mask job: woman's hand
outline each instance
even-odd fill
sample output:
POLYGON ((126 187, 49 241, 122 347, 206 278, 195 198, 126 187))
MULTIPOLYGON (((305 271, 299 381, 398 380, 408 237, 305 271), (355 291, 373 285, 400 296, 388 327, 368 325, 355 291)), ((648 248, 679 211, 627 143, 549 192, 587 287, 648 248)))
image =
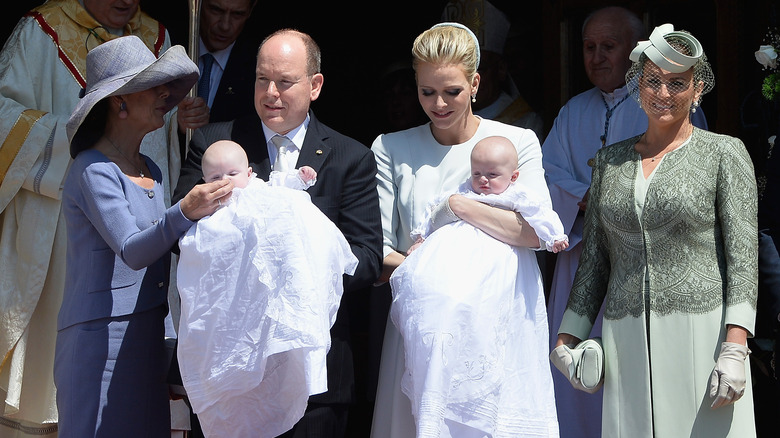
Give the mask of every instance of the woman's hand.
POLYGON ((554 366, 569 380, 573 387, 592 394, 598 391, 604 383, 604 357, 600 341, 590 340, 576 348, 581 343, 579 339, 571 335, 563 333, 558 336, 557 346, 552 350, 549 357, 554 366))
POLYGON ((576 364, 571 351, 581 340, 567 333, 560 333, 558 337, 555 348, 550 353, 549 358, 553 365, 569 380, 573 387, 577 388, 578 383, 575 371, 576 364))
POLYGON ((573 347, 580 343, 582 340, 570 334, 566 333, 560 333, 556 343, 556 347, 563 345, 567 345, 568 346, 573 347))
POLYGON ((383 283, 388 282, 390 277, 395 269, 405 260, 405 256, 398 252, 394 251, 384 258, 383 261, 382 271, 380 277, 377 281, 377 283, 383 283))
POLYGON ((747 382, 746 377, 747 357, 751 352, 746 345, 729 342, 722 342, 721 349, 716 364, 711 374, 710 381, 710 397, 714 399, 711 405, 712 410, 738 401, 744 394, 747 382))
POLYGON ((519 213, 495 207, 456 194, 449 197, 449 205, 454 214, 458 217, 483 231, 492 237, 507 244, 518 247, 539 248, 539 240, 535 231, 519 213))
POLYGON ((196 221, 213 213, 230 198, 234 185, 232 180, 226 178, 220 180, 208 183, 197 185, 180 201, 180 207, 185 217, 192 221, 196 221))
POLYGON ((744 394, 746 386, 746 362, 748 356, 751 352, 746 345, 748 332, 744 327, 729 324, 727 328, 726 340, 721 345, 721 349, 715 367, 712 372, 710 380, 710 396, 714 399, 710 407, 715 409, 738 401, 744 394))

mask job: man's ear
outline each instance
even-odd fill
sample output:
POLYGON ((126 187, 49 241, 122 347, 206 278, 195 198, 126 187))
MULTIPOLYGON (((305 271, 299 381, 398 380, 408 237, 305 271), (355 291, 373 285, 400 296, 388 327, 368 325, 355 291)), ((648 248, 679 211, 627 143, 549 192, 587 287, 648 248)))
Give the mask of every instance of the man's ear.
POLYGON ((324 77, 321 73, 317 73, 312 76, 311 81, 311 87, 312 87, 310 95, 310 100, 315 101, 319 97, 324 81, 324 77))

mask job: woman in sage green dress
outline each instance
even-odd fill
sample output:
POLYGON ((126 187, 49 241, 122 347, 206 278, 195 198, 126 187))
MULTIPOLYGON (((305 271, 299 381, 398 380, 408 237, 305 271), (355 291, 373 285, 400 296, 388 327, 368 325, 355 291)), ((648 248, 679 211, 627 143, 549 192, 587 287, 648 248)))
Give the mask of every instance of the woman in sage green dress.
MULTIPOLYGON (((572 359, 569 348, 587 336, 600 307, 605 302, 603 341, 605 363, 602 437, 752 437, 756 436, 746 338, 753 333, 757 292, 757 195, 752 163, 741 140, 693 127, 689 117, 715 82, 699 41, 687 32, 675 31, 671 23, 656 28, 648 41, 640 42, 631 54, 633 65, 625 79, 650 120, 647 132, 600 150, 595 159, 591 189, 585 220, 583 252, 551 361, 566 374, 572 359)), ((576 375, 569 378, 577 386, 576 375)))

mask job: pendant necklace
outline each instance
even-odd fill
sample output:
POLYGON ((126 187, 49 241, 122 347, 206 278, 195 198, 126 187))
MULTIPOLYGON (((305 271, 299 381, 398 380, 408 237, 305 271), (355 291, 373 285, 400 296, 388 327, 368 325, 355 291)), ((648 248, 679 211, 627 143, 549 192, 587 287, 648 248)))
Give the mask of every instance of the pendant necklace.
POLYGON ((146 177, 143 171, 138 167, 122 152, 120 148, 116 146, 112 140, 109 137, 105 136, 104 137, 128 163, 136 169, 142 179, 146 177))
MULTIPOLYGON (((674 142, 671 143, 665 147, 659 152, 653 156, 649 157, 651 162, 653 162, 660 157, 661 157, 667 153, 677 149, 683 144, 687 142, 687 140, 682 140, 679 144, 675 145, 674 142)), ((688 134, 685 139, 690 138, 690 134, 688 134)), ((645 138, 645 135, 643 134, 642 138, 645 138)), ((640 152, 640 158, 642 155, 640 152)), ((691 131, 692 133, 692 128, 691 131)))
MULTIPOLYGON (((652 156, 646 157, 640 152, 640 156, 642 163, 643 166, 647 165, 651 162, 655 162, 658 157, 662 155, 667 148, 666 146, 665 148, 660 151, 652 156), (645 162, 645 161, 648 157, 650 160, 649 162, 645 162)), ((645 139, 644 133, 641 139, 645 139)))

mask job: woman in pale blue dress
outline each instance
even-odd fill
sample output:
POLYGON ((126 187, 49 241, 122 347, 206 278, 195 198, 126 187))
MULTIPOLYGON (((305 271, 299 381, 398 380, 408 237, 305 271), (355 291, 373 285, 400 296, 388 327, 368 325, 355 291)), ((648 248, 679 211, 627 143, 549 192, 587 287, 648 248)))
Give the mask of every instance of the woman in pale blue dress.
POLYGON ((172 47, 158 58, 134 35, 108 41, 91 50, 87 56, 87 88, 67 124, 72 163, 64 185, 62 204, 67 227, 66 283, 58 318, 54 373, 59 417, 59 437, 170 437, 170 403, 166 378, 169 366, 164 341, 164 319, 167 313, 167 293, 169 282, 170 250, 195 221, 214 212, 229 195, 233 185, 229 182, 216 182, 196 187, 174 206, 166 207, 162 171, 151 159, 140 153, 141 142, 146 134, 163 126, 166 115, 182 99, 197 80, 198 70, 181 46, 172 47))
MULTIPOLYGON (((479 118, 472 113, 471 106, 479 87, 479 47, 476 38, 465 26, 455 23, 442 23, 421 34, 415 42, 413 52, 420 104, 430 119, 430 123, 403 131, 378 136, 372 147, 377 161, 378 173, 377 177, 384 239, 384 281, 404 261, 406 252, 413 243, 409 233, 424 222, 429 201, 442 194, 455 191, 470 174, 469 158, 474 145, 487 136, 502 136, 508 138, 517 149, 519 174, 518 181, 530 191, 549 200, 549 194, 544 179, 539 142, 533 131, 479 118)), ((533 273, 527 282, 536 286, 526 291, 534 309, 542 315, 540 333, 528 342, 538 342, 542 350, 548 350, 546 314, 541 280, 533 248, 539 248, 539 239, 521 215, 454 194, 442 203, 440 211, 466 221, 498 240, 520 248, 517 261, 533 273)), ((399 332, 389 320, 384 340, 371 436, 375 438, 408 438, 417 435, 410 400, 401 391, 401 382, 404 371, 404 344, 399 332)), ((535 412, 543 415, 525 419, 540 425, 537 436, 558 437, 551 373, 544 357, 539 366, 547 370, 538 381, 532 382, 543 396, 538 400, 535 412)), ((436 432, 442 437, 474 437, 499 436, 471 423, 446 417, 436 432)))

